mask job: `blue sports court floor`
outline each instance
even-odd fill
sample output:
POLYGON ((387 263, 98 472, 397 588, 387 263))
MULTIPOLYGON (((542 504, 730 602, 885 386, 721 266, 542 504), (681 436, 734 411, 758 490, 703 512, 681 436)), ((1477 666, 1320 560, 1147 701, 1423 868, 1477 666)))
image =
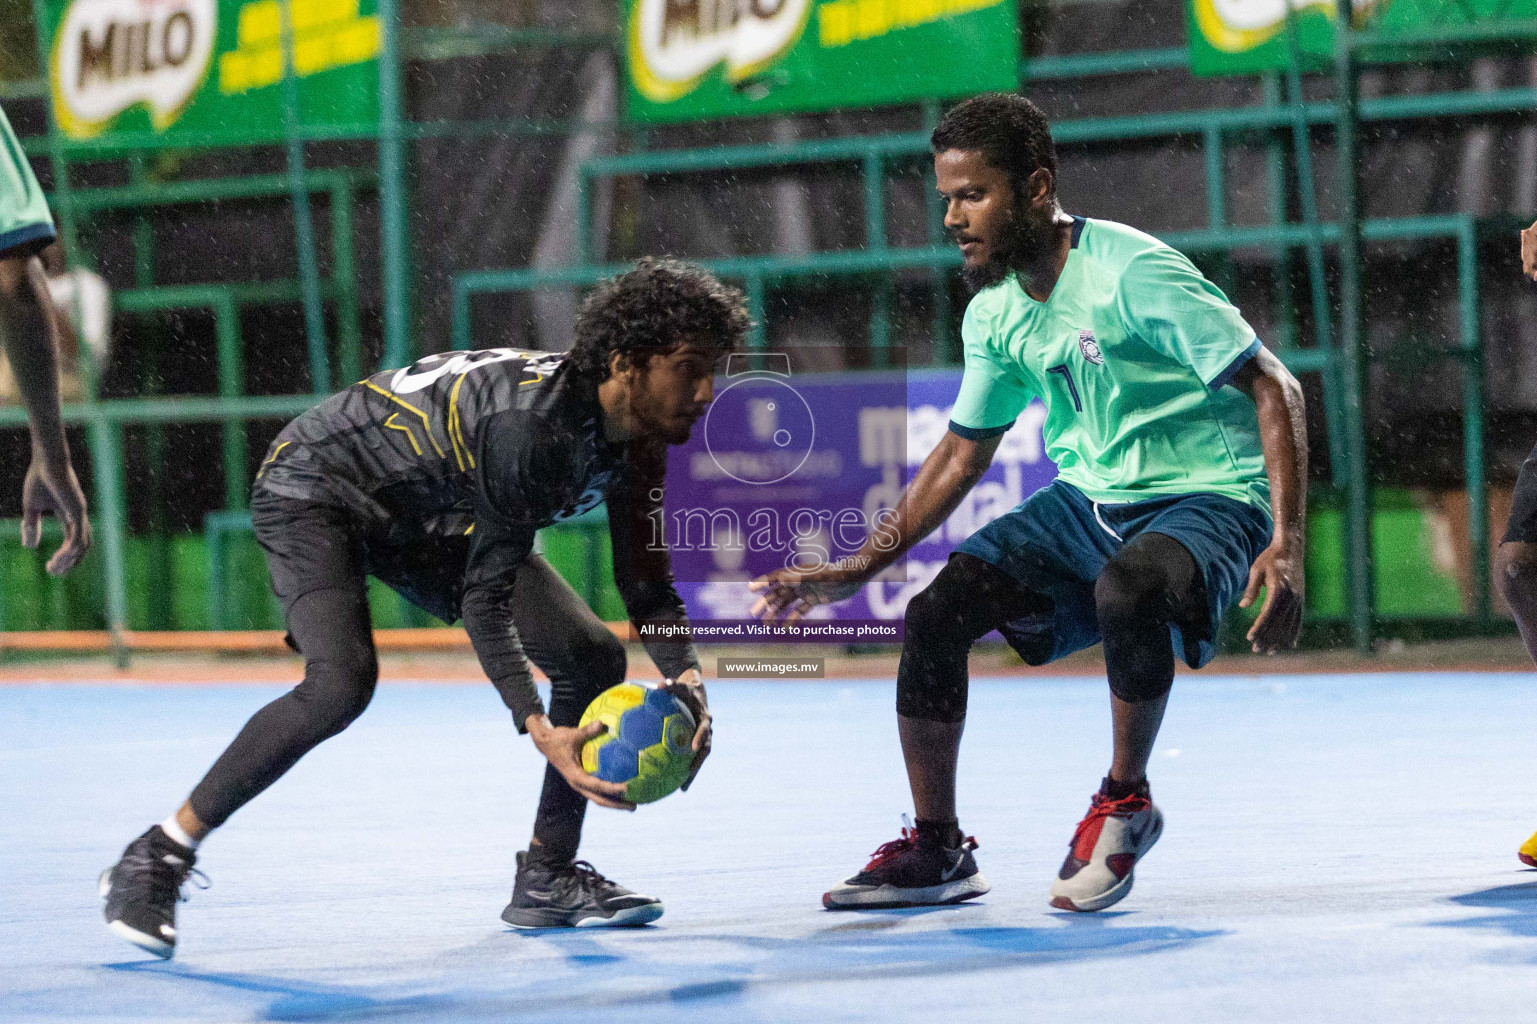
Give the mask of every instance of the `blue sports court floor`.
POLYGON ((498 921, 536 801, 540 764, 488 687, 384 685, 364 718, 312 756, 205 845, 202 863, 214 884, 182 907, 178 959, 163 964, 114 939, 101 925, 94 880, 128 840, 171 810, 248 715, 278 687, 17 686, 0 691, 0 1022, 456 1021, 895 1021, 1442 1022, 1531 1020, 1537 995, 1537 873, 1520 869, 1514 849, 1536 826, 1537 682, 1531 674, 1400 674, 1240 678, 1181 676, 1151 775, 1169 825, 1125 903, 1103 915, 1063 915, 1045 905, 1049 881, 1108 759, 1107 693, 1098 679, 977 680, 962 764, 962 820, 995 891, 974 906, 852 915, 821 911, 818 896, 896 832, 906 800, 888 682, 722 683, 713 687, 718 750, 693 791, 629 815, 593 810, 584 853, 602 870, 668 904, 659 925, 638 931, 512 932, 498 921))

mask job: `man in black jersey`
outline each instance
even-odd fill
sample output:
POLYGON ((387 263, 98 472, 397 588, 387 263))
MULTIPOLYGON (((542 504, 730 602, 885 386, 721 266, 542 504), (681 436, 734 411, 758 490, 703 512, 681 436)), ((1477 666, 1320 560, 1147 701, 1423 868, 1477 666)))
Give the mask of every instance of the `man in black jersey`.
MULTIPOLYGON (((665 550, 649 547, 649 514, 662 503, 666 445, 683 443, 711 400, 715 359, 740 342, 749 323, 739 294, 696 267, 668 260, 643 260, 637 269, 598 286, 577 317, 575 346, 569 354, 493 350, 435 355, 357 383, 292 422, 275 438, 256 477, 252 521, 285 613, 290 643, 306 657, 304 682, 256 713, 176 813, 135 840, 101 880, 107 923, 120 936, 164 958, 175 952, 175 905, 202 839, 325 739, 345 729, 368 704, 378 677, 364 581, 371 574, 446 622, 462 618, 481 665, 523 731, 549 761, 529 850, 517 854, 517 883, 502 919, 518 927, 637 925, 660 917, 661 901, 627 891, 575 857, 587 801, 628 810, 623 787, 591 776, 580 767, 580 747, 603 727, 575 728, 588 702, 625 677, 625 648, 534 549, 536 530, 608 503, 616 584, 632 621, 687 621, 665 550), (530 672, 530 660, 552 680, 552 702, 546 714, 530 672)), ((697 654, 685 636, 647 641, 647 652, 697 718, 695 772, 709 750, 711 728, 697 654)))

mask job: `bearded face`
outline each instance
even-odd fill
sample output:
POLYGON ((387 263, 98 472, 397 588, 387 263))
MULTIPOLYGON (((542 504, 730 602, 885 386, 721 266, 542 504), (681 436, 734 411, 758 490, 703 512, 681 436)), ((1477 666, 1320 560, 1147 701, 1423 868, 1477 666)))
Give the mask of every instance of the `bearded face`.
POLYGON ((935 154, 936 185, 946 206, 945 225, 949 239, 960 247, 963 259, 962 276, 973 292, 1001 282, 1010 275, 1039 261, 1055 242, 1055 204, 1047 193, 1035 204, 1020 196, 1007 171, 989 163, 981 151, 950 149, 935 154))

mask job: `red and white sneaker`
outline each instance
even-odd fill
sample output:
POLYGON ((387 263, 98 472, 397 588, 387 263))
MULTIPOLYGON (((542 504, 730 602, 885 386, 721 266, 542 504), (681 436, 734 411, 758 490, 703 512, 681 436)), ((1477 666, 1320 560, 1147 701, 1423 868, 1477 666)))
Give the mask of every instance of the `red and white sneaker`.
POLYGON ((1122 900, 1132 890, 1135 865, 1157 841, 1163 828, 1163 816, 1151 799, 1145 782, 1136 794, 1113 800, 1102 790, 1093 796, 1089 811, 1076 828, 1068 854, 1051 889, 1051 906, 1065 910, 1086 912, 1102 910, 1122 900))

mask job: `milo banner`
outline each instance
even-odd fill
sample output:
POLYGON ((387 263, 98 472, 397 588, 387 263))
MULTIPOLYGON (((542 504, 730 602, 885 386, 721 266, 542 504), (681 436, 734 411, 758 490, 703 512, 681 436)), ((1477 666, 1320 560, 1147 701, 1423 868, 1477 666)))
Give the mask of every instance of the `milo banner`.
POLYGON ((629 116, 642 120, 675 121, 781 111, 881 105, 928 97, 948 97, 1017 87, 1020 54, 1016 5, 1012 0, 628 0, 625 40, 629 116))
POLYGON ((1335 0, 1188 0, 1187 12, 1192 70, 1197 75, 1249 74, 1282 69, 1288 65, 1291 47, 1295 45, 1302 67, 1315 67, 1333 58, 1335 0), (1288 1, 1291 7, 1293 37, 1289 42, 1286 21, 1288 1))
MULTIPOLYGON (((125 134, 160 136, 166 144, 258 141, 279 137, 283 131, 283 0, 44 0, 43 6, 53 113, 68 140, 110 141, 125 134)), ((368 126, 377 123, 377 63, 381 34, 373 0, 292 0, 293 58, 299 89, 299 115, 302 124, 368 126)))
MULTIPOLYGON (((1287 38, 1286 12, 1288 0, 1187 0, 1192 71, 1199 75, 1249 74, 1286 68, 1292 44, 1296 46, 1303 67, 1316 67, 1332 59, 1337 0, 1291 0, 1293 40, 1287 38)), ((1466 25, 1483 21, 1532 19, 1537 16, 1537 0, 1472 0, 1455 4, 1440 0, 1352 0, 1356 28, 1371 30, 1390 42, 1395 34, 1432 32, 1438 26, 1466 25)), ((1405 48, 1404 60, 1425 56, 1405 48)))
MULTIPOLYGON (((671 450, 663 521, 653 524, 657 537, 669 547, 674 575, 693 621, 716 632, 699 634, 702 641, 747 642, 801 638, 758 635, 748 610, 756 599, 746 582, 775 568, 811 569, 849 559, 881 525, 922 462, 944 435, 962 374, 958 369, 882 374, 805 375, 771 369, 728 376, 718 382, 715 401, 687 444, 671 450)), ((1056 469, 1043 453, 1041 430, 1045 407, 1035 402, 1004 437, 990 470, 945 523, 851 600, 813 610, 810 622, 899 623, 908 600, 932 580, 957 544, 1055 478, 1056 469)), ((889 642, 898 636, 863 633, 832 637, 832 642, 889 642)))

